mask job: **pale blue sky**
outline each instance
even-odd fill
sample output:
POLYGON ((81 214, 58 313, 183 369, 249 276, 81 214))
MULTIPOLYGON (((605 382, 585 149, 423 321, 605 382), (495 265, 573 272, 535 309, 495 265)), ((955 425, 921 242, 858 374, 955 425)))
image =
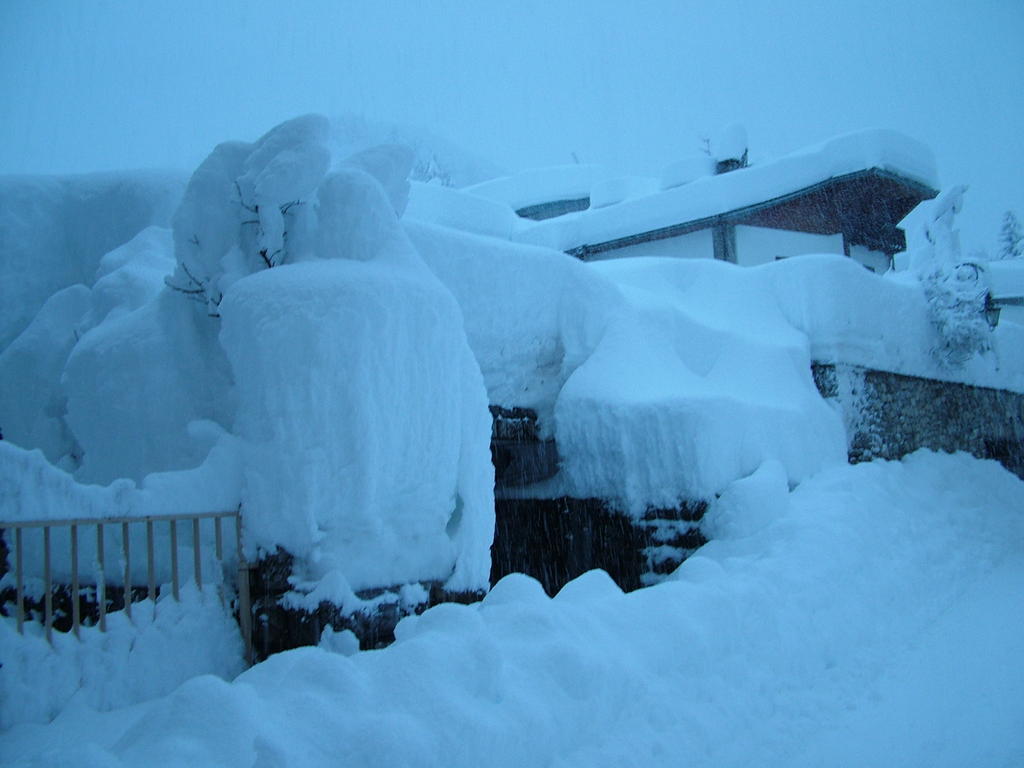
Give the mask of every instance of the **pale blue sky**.
POLYGON ((260 2, 256 0, 97 2, 2 0, 0 15, 0 172, 60 172, 148 166, 192 168, 219 140, 254 138, 275 123, 300 113, 353 111, 374 118, 419 124, 511 169, 572 161, 572 157, 647 173, 696 148, 701 136, 732 120, 746 124, 753 158, 776 155, 858 128, 888 126, 927 142, 936 153, 943 183, 971 184, 962 221, 965 248, 992 247, 1002 212, 1011 207, 1024 217, 1024 88, 1024 2, 1001 2, 697 2, 658 0, 615 3, 587 2, 260 2))

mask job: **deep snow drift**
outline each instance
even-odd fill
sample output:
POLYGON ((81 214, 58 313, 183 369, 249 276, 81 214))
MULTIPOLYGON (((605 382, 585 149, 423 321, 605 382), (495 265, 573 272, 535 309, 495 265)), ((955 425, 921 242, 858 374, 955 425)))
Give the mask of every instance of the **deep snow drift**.
POLYGON ((279 654, 228 682, 209 676, 194 678, 168 696, 107 714, 93 712, 91 696, 47 726, 20 725, 0 736, 4 756, 16 765, 335 765, 648 765, 665 763, 715 766, 880 765, 1014 765, 1024 756, 1024 674, 1018 660, 1024 649, 1024 550, 1024 484, 992 462, 921 452, 898 463, 876 462, 827 470, 788 493, 781 468, 771 463, 729 487, 709 514, 715 538, 665 583, 624 596, 601 571, 585 574, 549 600, 536 582, 522 576, 507 576, 480 605, 442 605, 401 623, 394 647, 348 657, 313 647, 279 654))
MULTIPOLYGON (((331 599, 346 603, 356 590, 436 580, 459 592, 486 588, 493 526, 493 477, 488 448, 490 420, 480 371, 467 344, 459 305, 422 261, 400 225, 417 154, 403 145, 360 146, 351 126, 333 126, 321 116, 306 115, 278 126, 254 142, 227 142, 216 147, 190 178, 168 229, 153 226, 135 234, 129 209, 120 230, 95 222, 114 250, 77 265, 79 284, 71 285, 42 258, 34 267, 58 289, 23 332, 0 354, 0 420, 6 439, 24 449, 37 449, 68 474, 40 465, 39 457, 11 445, 0 468, 3 515, 31 519, 46 515, 149 514, 162 503, 182 512, 246 508, 245 546, 250 559, 284 546, 306 566, 300 575, 313 583, 330 573, 331 599)), ((31 223, 33 205, 47 212, 46 182, 6 180, 24 204, 8 215, 31 223)), ((28 251, 49 246, 26 229, 28 251)))
MULTIPOLYGON (((838 362, 1024 392, 1023 326, 1002 324, 957 366, 941 365, 935 307, 917 274, 878 277, 839 257, 805 257, 748 269, 712 261, 641 258, 587 265, 555 250, 515 242, 517 223, 496 199, 515 191, 491 184, 492 196, 448 189, 413 149, 395 145, 347 147, 327 120, 313 114, 284 123, 255 141, 221 143, 192 175, 172 218, 162 204, 174 184, 161 182, 134 197, 118 187, 94 204, 143 213, 109 224, 60 203, 67 181, 2 180, 18 201, 8 211, 26 241, 1 254, 31 286, 0 358, 0 511, 24 519, 243 509, 247 556, 284 547, 300 558, 291 601, 311 607, 323 599, 357 609, 356 589, 392 588, 408 607, 425 601, 424 581, 467 592, 486 588, 494 509, 488 404, 536 409, 542 436, 557 439, 562 471, 522 495, 601 497, 631 514, 700 497, 713 502, 705 524, 712 541, 661 586, 623 596, 604 574, 588 573, 550 601, 534 581, 513 575, 474 606, 444 605, 400 623, 394 648, 355 655, 351 634, 326 632, 320 648, 284 653, 226 683, 240 668, 238 637, 216 599, 145 607, 133 623, 112 618, 112 633, 46 643, 0 627, 0 723, 57 719, 48 726, 17 726, 0 737, 4 756, 37 764, 398 764, 621 765, 687 761, 710 766, 838 761, 859 733, 892 732, 893 714, 923 707, 940 719, 963 704, 958 722, 908 722, 921 737, 907 761, 966 763, 978 746, 960 735, 984 730, 995 758, 1021 756, 1020 601, 1023 485, 993 463, 921 453, 904 461, 847 467, 844 424, 813 387, 811 361, 838 362), (945 664, 959 650, 990 654, 936 692, 921 659, 945 664), (75 250, 49 237, 87 219, 97 227, 75 250), (978 679, 997 693, 994 707, 978 679)), ((770 186, 787 174, 838 172, 866 159, 885 163, 892 141, 849 138, 745 178, 770 186)), ((631 209, 632 182, 609 179, 590 190, 611 224, 631 209)), ((671 198, 697 199, 701 184, 680 167, 662 181, 671 198)), ((929 214, 953 253, 954 234, 944 197, 929 214)), ((896 159, 913 167, 912 147, 896 159)))

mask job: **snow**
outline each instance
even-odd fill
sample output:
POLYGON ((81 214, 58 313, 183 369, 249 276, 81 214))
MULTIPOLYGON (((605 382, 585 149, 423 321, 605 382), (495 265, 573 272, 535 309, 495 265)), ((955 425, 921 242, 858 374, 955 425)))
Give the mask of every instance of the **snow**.
POLYGON ((556 480, 520 493, 548 496, 565 494, 613 499, 625 510, 639 513, 649 506, 673 506, 682 498, 706 498, 767 460, 780 461, 792 483, 845 459, 847 441, 836 415, 821 400, 810 376, 811 361, 846 364, 1024 392, 1024 361, 1012 351, 1022 340, 1017 326, 1007 323, 990 335, 994 350, 955 369, 939 365, 930 350, 939 343, 919 281, 874 274, 841 255, 813 255, 746 268, 708 259, 629 258, 583 264, 556 251, 517 245, 407 220, 406 228, 420 253, 461 304, 470 345, 482 370, 491 403, 536 409, 542 435, 556 437, 563 468, 556 480))
POLYGON ((617 205, 569 214, 540 222, 522 221, 514 240, 566 250, 585 244, 594 244, 725 213, 791 193, 837 176, 874 168, 894 172, 905 178, 933 187, 938 187, 934 158, 924 145, 893 131, 874 129, 841 136, 781 158, 716 176, 709 176, 653 194, 627 200, 617 205))
POLYGON ((748 149, 747 132, 743 125, 736 123, 731 123, 720 129, 710 141, 710 147, 711 153, 717 162, 723 162, 731 160, 741 161, 747 153, 748 149))
POLYGON ((425 262, 454 295, 462 311, 468 342, 481 369, 490 403, 536 409, 543 433, 550 436, 555 398, 570 374, 591 353, 607 326, 609 312, 621 303, 617 290, 581 262, 558 251, 515 244, 407 219, 404 228, 425 262))
POLYGON ((230 376, 223 353, 206 327, 211 320, 193 311, 193 305, 175 292, 162 287, 152 299, 131 312, 108 315, 105 321, 82 336, 66 361, 61 386, 67 398, 65 420, 77 442, 81 463, 75 475, 84 482, 108 483, 120 477, 141 481, 148 473, 184 469, 199 465, 212 445, 188 432, 189 423, 206 419, 224 425, 230 412, 230 376))
POLYGON ((0 355, 0 425, 6 438, 20 445, 35 446, 42 450, 50 461, 56 463, 71 450, 71 441, 62 417, 64 402, 59 382, 67 357, 75 343, 75 327, 89 309, 91 292, 83 285, 77 284, 56 292, 49 298, 29 325, 0 355))
POLYGON ((414 182, 411 185, 409 205, 404 215, 407 219, 427 222, 468 232, 506 239, 510 238, 516 219, 514 212, 504 204, 470 192, 437 185, 414 182))
POLYGON ((842 234, 824 235, 761 227, 740 225, 735 227, 735 234, 737 261, 741 266, 753 266, 799 255, 831 253, 841 255, 845 252, 842 234))
POLYGON ((846 461, 845 434, 836 414, 821 400, 811 378, 807 338, 792 328, 777 304, 749 270, 716 261, 638 258, 597 262, 590 267, 620 287, 629 309, 616 315, 594 352, 569 378, 556 401, 556 435, 562 460, 562 476, 573 496, 617 499, 623 509, 639 515, 649 506, 674 507, 683 499, 707 498, 768 460, 781 461, 791 482, 797 482, 830 464, 846 461))
POLYGON ((486 159, 467 151, 463 148, 416 125, 375 120, 350 112, 330 114, 330 135, 329 144, 334 162, 342 161, 356 154, 383 145, 402 145, 413 152, 413 166, 410 178, 418 182, 447 187, 462 188, 504 175, 501 168, 486 159))
POLYGON ((474 589, 486 587, 493 525, 493 476, 489 453, 490 420, 480 375, 465 341, 459 310, 451 295, 423 268, 403 267, 397 259, 366 261, 342 259, 283 266, 240 279, 224 297, 221 342, 228 353, 237 386, 238 408, 234 431, 244 440, 246 545, 272 551, 279 545, 310 564, 305 579, 316 580, 338 571, 354 590, 401 584, 416 580, 448 581, 453 588, 474 589))
MULTIPOLYGON (((17 725, 0 735, 4 755, 12 764, 311 765, 647 765, 665 762, 727 767, 757 763, 770 766, 889 764, 913 765, 1014 764, 1024 752, 1024 681, 1018 661, 1024 641, 1021 601, 1024 485, 992 462, 921 452, 898 463, 877 462, 829 469, 789 492, 772 464, 734 485, 708 513, 718 536, 661 585, 623 595, 602 572, 586 573, 549 600, 535 581, 517 574, 505 578, 476 606, 442 605, 400 622, 394 647, 349 655, 311 647, 278 654, 228 682, 209 675, 192 678, 167 695, 110 712, 96 711, 85 695, 48 725, 17 725)), ((186 654, 191 640, 176 644, 186 654)))
MULTIPOLYGON (((551 599, 528 577, 512 574, 475 605, 443 604, 399 623, 393 648, 361 654, 352 633, 325 631, 319 647, 284 652, 242 673, 240 638, 218 589, 138 605, 132 618, 112 613, 109 632, 45 642, 34 622, 18 637, 8 617, 0 620, 0 752, 14 764, 422 765, 706 765, 879 763, 899 754, 901 764, 1009 763, 1024 756, 1022 573, 1024 485, 992 462, 921 452, 900 461, 847 466, 843 420, 819 395, 811 377, 811 361, 849 364, 1024 393, 1023 327, 1011 322, 985 332, 983 350, 953 368, 937 360, 938 322, 917 274, 875 275, 838 255, 802 256, 747 268, 698 257, 708 239, 638 246, 633 258, 583 264, 560 249, 720 213, 859 169, 882 168, 933 185, 932 158, 919 144, 885 131, 855 133, 781 160, 710 177, 710 158, 668 168, 659 181, 613 178, 588 165, 542 170, 453 190, 454 178, 481 180, 476 163, 405 141, 362 123, 308 115, 280 124, 256 141, 219 144, 193 175, 172 220, 181 180, 162 175, 0 180, 0 254, 26 290, 1 297, 11 309, 0 349, 0 510, 4 519, 83 519, 242 509, 247 557, 284 547, 298 558, 288 605, 310 608, 327 599, 347 610, 373 608, 383 587, 411 612, 425 603, 435 582, 452 591, 486 591, 495 521, 488 404, 536 409, 541 437, 557 439, 561 472, 521 495, 598 497, 633 515, 699 498, 711 503, 703 525, 711 540, 661 585, 624 595, 602 571, 584 574, 551 599), (589 196, 592 209, 539 223, 516 219, 517 206, 589 196)), ((958 254, 953 220, 964 189, 952 188, 906 221, 915 259, 929 268, 958 254)), ((834 240, 739 229, 777 256, 836 247, 834 240)), ((741 155, 746 140, 734 129, 711 147, 721 160, 741 155)), ((169 542, 158 526, 156 576, 168 578, 169 542)), ((39 537, 25 536, 28 565, 41 561, 39 537)), ((1006 269, 981 273, 1002 286, 1014 282, 1006 269)), ((68 564, 58 555, 54 577, 66 580, 68 564)), ((67 552, 66 533, 56 533, 54 552, 67 552)))
POLYGON ((988 287, 993 299, 1003 299, 1024 298, 1024 260, 1005 260, 1001 261, 988 261, 978 265, 981 269, 983 279, 988 287))
POLYGON ((660 177, 660 190, 666 190, 681 186, 703 177, 713 175, 715 171, 715 161, 708 155, 700 154, 684 158, 669 164, 663 170, 660 177))
POLYGON ((0 646, 3 650, 3 666, 0 670, 0 728, 8 729, 19 723, 47 723, 58 715, 84 717, 168 695, 188 680, 207 674, 230 680, 243 670, 242 642, 236 623, 226 612, 215 588, 200 592, 188 584, 182 590, 180 603, 170 598, 168 589, 155 605, 148 600, 133 604, 131 620, 121 610, 107 615, 107 631, 101 633, 98 627, 81 627, 79 638, 63 633, 54 633, 54 644, 48 643, 40 625, 26 622, 24 636, 18 636, 11 620, 0 621, 0 646))
POLYGON ((4 279, 0 283, 0 349, 6 347, 29 323, 48 298, 59 290, 80 283, 91 285, 101 257, 151 224, 166 225, 183 191, 185 179, 179 174, 150 171, 137 171, 66 176, 0 176, 0 251, 3 255, 4 279))
MULTIPOLYGON (((365 147, 341 159, 330 154, 338 138, 325 118, 311 114, 280 124, 253 143, 229 142, 217 146, 192 177, 173 220, 173 231, 151 226, 93 261, 88 279, 55 293, 20 336, 0 354, 4 396, 0 414, 12 447, 3 454, 5 518, 139 516, 157 512, 231 510, 244 501, 249 555, 285 546, 310 567, 302 574, 311 590, 329 574, 341 591, 433 580, 464 592, 486 588, 493 526, 493 474, 489 454, 490 417, 480 371, 467 345, 462 315, 452 296, 422 262, 398 222, 408 197, 413 150, 394 144, 365 147), (40 449, 69 476, 26 449, 40 449)), ((19 188, 26 209, 44 208, 48 198, 28 183, 19 188)))
POLYGON ((212 423, 195 422, 192 431, 213 445, 203 463, 194 469, 150 474, 140 484, 128 479, 117 480, 107 485, 96 485, 79 482, 71 475, 48 462, 41 451, 23 449, 6 440, 0 442, 0 504, 5 520, 32 520, 95 519, 106 516, 125 517, 218 511, 227 511, 237 508, 241 475, 237 442, 212 423))
POLYGON ((599 166, 579 164, 532 169, 510 176, 501 177, 468 187, 464 191, 505 204, 513 210, 548 202, 585 198, 589 197, 594 182, 605 177, 606 171, 599 166))

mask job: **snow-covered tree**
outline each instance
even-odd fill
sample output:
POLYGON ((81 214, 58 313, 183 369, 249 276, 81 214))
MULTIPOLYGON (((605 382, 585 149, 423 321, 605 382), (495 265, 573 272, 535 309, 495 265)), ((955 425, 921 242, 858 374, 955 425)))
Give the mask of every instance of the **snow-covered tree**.
POLYGON ((938 343, 933 351, 939 363, 948 367, 961 367, 972 357, 990 350, 990 329, 984 315, 986 291, 979 269, 975 264, 962 262, 958 231, 954 227, 954 217, 961 210, 966 186, 959 185, 944 191, 933 200, 923 202, 904 220, 911 266, 920 279, 927 299, 932 322, 938 334, 938 343))
POLYGON ((939 344, 934 351, 940 363, 948 367, 960 367, 973 357, 987 352, 990 348, 990 329, 984 314, 986 291, 978 266, 970 263, 964 263, 950 269, 936 269, 924 276, 922 282, 929 305, 932 322, 938 332, 939 344))
MULTIPOLYGON (((222 296, 232 283, 253 272, 313 258, 335 258, 337 249, 324 253, 321 219, 336 220, 338 212, 324 210, 325 198, 336 201, 346 197, 345 186, 358 185, 360 172, 381 184, 398 216, 404 210, 413 155, 409 148, 399 145, 383 145, 359 151, 336 165, 346 173, 332 173, 331 124, 321 115, 306 115, 280 124, 254 143, 228 142, 218 145, 194 173, 172 222, 177 270, 166 281, 167 285, 204 305, 211 316, 217 316, 222 296)), ((362 211, 352 210, 348 216, 358 219, 362 211)))
POLYGON ((1024 257, 1024 233, 1015 214, 1011 211, 1007 211, 1004 216, 999 238, 999 259, 1014 259, 1024 257))

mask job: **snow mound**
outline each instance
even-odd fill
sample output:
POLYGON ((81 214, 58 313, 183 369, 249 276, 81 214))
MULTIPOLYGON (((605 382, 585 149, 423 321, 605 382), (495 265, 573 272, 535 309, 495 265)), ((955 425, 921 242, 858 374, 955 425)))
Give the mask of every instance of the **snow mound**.
POLYGON ((552 434, 554 401, 568 377, 590 354, 602 336, 611 311, 622 302, 615 287, 574 258, 552 250, 519 245, 407 219, 404 227, 427 265, 453 293, 461 308, 468 340, 482 372, 490 403, 506 406, 536 409, 543 434, 552 434))
POLYGON ((180 603, 165 595, 155 605, 148 600, 134 604, 130 621, 121 610, 107 615, 107 632, 100 632, 98 627, 81 627, 79 638, 56 631, 51 646, 38 624, 27 622, 24 635, 18 635, 12 618, 0 618, 0 646, 3 650, 3 665, 0 669, 0 728, 7 729, 18 723, 47 723, 64 710, 105 712, 165 696, 184 683, 199 676, 211 675, 230 680, 244 669, 242 641, 237 626, 214 589, 199 593, 191 584, 182 589, 180 603))
POLYGON ((330 149, 335 160, 341 160, 378 145, 399 144, 409 148, 413 154, 410 178, 414 181, 447 187, 462 188, 501 176, 503 172, 497 165, 462 148, 448 140, 416 126, 372 120, 349 112, 330 116, 330 149))
POLYGON ((224 299, 222 341, 230 359, 238 387, 237 433, 245 440, 246 489, 244 503, 249 544, 272 551, 277 544, 315 564, 311 579, 340 570, 354 589, 433 579, 475 588, 486 586, 493 518, 488 446, 490 424, 480 377, 466 344, 458 308, 448 292, 424 270, 401 269, 393 262, 338 260, 287 266, 253 275, 238 282, 224 299))
POLYGON ((468 192, 438 185, 412 182, 409 205, 405 213, 406 218, 430 223, 476 234, 508 239, 515 225, 516 216, 509 207, 499 202, 468 192))
POLYGON ((846 461, 846 442, 841 420, 820 398, 811 378, 807 339, 791 327, 770 294, 749 270, 720 262, 637 258, 596 263, 589 267, 619 286, 629 306, 614 317, 594 353, 569 378, 556 401, 556 430, 564 478, 573 496, 617 499, 622 507, 638 515, 648 506, 673 507, 682 499, 707 498, 769 460, 780 461, 794 484, 831 464, 846 461), (710 302, 727 311, 707 312, 710 302))
POLYGON ((489 454, 490 419, 479 369, 468 347, 459 308, 451 294, 425 266, 403 230, 384 188, 366 172, 351 167, 328 175, 318 192, 317 260, 262 271, 233 283, 220 308, 223 319, 220 341, 231 362, 237 393, 236 432, 244 441, 246 474, 244 501, 248 546, 272 551, 279 545, 308 562, 313 580, 340 573, 353 590, 437 579, 459 590, 485 589, 489 573, 489 548, 493 534, 493 474, 489 454))
MULTIPOLYGON (((784 495, 774 470, 750 482, 770 488, 779 515, 767 525, 745 526, 706 546, 663 584, 624 595, 598 574, 586 574, 551 600, 527 577, 507 576, 484 602, 472 606, 442 605, 401 621, 393 647, 348 656, 311 647, 278 654, 227 683, 208 676, 194 678, 161 699, 117 712, 68 711, 45 729, 19 726, 2 735, 5 758, 48 765, 86 754, 94 765, 369 765, 536 766, 612 766, 681 763, 722 768, 750 765, 752 755, 769 765, 887 764, 895 753, 901 763, 929 765, 1014 764, 1023 747, 1019 722, 1024 713, 1024 678, 1018 660, 1024 649, 1020 539, 1024 536, 1024 484, 992 462, 921 452, 902 461, 836 467, 784 495)), ((760 519, 758 494, 751 489, 729 494, 731 520, 760 519)))
POLYGON ((4 277, 0 284, 0 350, 4 349, 29 323, 48 298, 59 290, 80 283, 91 286, 101 258, 106 253, 129 240, 148 225, 167 225, 183 191, 185 178, 178 174, 149 171, 136 171, 66 176, 0 176, 0 264, 4 277))

